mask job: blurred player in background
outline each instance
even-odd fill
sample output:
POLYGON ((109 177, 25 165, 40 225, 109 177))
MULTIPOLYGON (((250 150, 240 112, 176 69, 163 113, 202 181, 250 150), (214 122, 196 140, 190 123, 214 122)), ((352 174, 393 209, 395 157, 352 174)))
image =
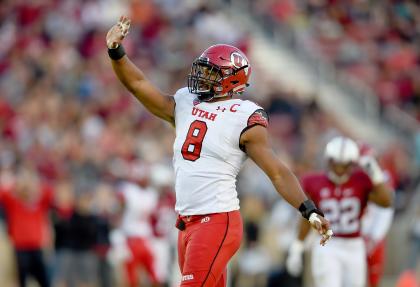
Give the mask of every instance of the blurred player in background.
MULTIPOLYGON (((370 156, 365 157, 359 162, 359 147, 353 140, 343 137, 336 137, 327 144, 325 150, 325 157, 328 162, 328 166, 326 172, 310 174, 303 177, 302 185, 308 196, 318 204, 331 224, 335 237, 327 247, 323 248, 313 247, 312 252, 312 272, 316 287, 362 287, 366 285, 366 253, 365 244, 361 236, 361 217, 369 201, 383 207, 391 207, 392 199, 391 190, 387 184, 385 175, 374 158, 370 156), (362 169, 358 168, 359 164, 362 169)), ((298 238, 290 248, 286 264, 287 270, 293 275, 299 275, 303 267, 302 256, 304 248, 304 241, 310 230, 309 226, 303 221, 300 226, 298 238)))
MULTIPOLYGON (((385 267, 386 247, 385 237, 391 226, 394 210, 392 207, 385 208, 369 202, 362 219, 362 228, 361 232, 366 246, 367 260, 368 282, 370 287, 378 287, 383 274, 384 268, 385 267)), ((359 144, 360 154, 359 164, 367 170, 369 171, 370 162, 375 159, 375 152, 371 147, 365 144, 359 144)), ((385 171, 387 182, 393 189, 395 186, 390 174, 385 171)))
POLYGON ((160 164, 154 164, 151 170, 151 185, 157 190, 159 199, 152 216, 152 224, 154 237, 151 245, 155 256, 155 264, 158 278, 162 281, 164 286, 170 286, 169 284, 176 274, 172 274, 173 270, 177 271, 176 265, 177 265, 173 247, 174 248, 176 245, 176 231, 173 227, 176 221, 176 215, 174 208, 176 200, 173 188, 173 181, 174 177, 173 170, 170 166, 165 165, 158 163, 160 164))
POLYGON ((370 287, 375 287, 379 286, 384 270, 386 258, 386 240, 385 240, 387 233, 391 227, 394 210, 392 207, 384 208, 371 203, 369 203, 366 211, 362 219, 362 236, 366 244, 367 260, 368 282, 370 287))
POLYGON ((5 212, 8 233, 15 251, 19 284, 20 287, 27 286, 27 279, 30 277, 36 280, 41 287, 46 287, 50 286, 43 250, 50 241, 48 213, 50 207, 52 203, 52 191, 50 187, 42 182, 35 171, 27 167, 22 167, 17 173, 16 178, 9 185, 0 187, 0 202, 5 212))
POLYGON ((193 62, 191 72, 188 78, 188 88, 179 89, 174 96, 166 96, 160 92, 128 58, 121 43, 128 32, 130 21, 127 17, 121 17, 119 22, 109 30, 106 39, 108 50, 114 71, 123 84, 152 114, 168 122, 176 128, 176 135, 173 160, 175 171, 176 210, 179 214, 177 224, 179 231, 178 242, 179 265, 182 275, 182 286, 226 286, 226 268, 229 261, 239 248, 243 232, 236 187, 236 177, 244 161, 249 157, 268 175, 276 189, 289 203, 300 210, 303 216, 323 237, 321 241, 322 246, 331 237, 332 232, 322 214, 303 192, 296 178, 286 166, 276 157, 268 143, 268 117, 264 110, 253 102, 231 98, 245 91, 251 71, 248 59, 239 49, 228 45, 217 45, 209 47, 200 57, 193 62))
POLYGON ((109 253, 109 258, 114 265, 122 263, 125 273, 126 280, 128 287, 134 287, 139 286, 140 279, 138 275, 141 267, 147 272, 150 282, 155 286, 160 286, 160 281, 158 277, 155 262, 155 257, 151 245, 153 238, 153 231, 151 221, 151 217, 158 204, 158 192, 149 186, 148 173, 145 166, 133 166, 130 172, 129 179, 124 181, 119 185, 118 190, 119 199, 121 206, 121 217, 119 227, 111 233, 111 241, 112 247, 109 253))

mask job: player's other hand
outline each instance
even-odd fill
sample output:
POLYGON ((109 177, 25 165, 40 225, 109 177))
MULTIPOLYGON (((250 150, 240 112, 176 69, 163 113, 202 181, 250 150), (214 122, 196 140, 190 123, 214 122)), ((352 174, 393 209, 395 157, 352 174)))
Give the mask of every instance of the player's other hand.
POLYGON ((323 247, 324 246, 328 240, 332 237, 333 233, 330 227, 329 221, 327 220, 322 216, 316 213, 312 213, 309 218, 310 225, 322 236, 320 243, 323 247))
POLYGON ((302 273, 303 267, 303 260, 304 244, 301 240, 297 240, 292 243, 292 244, 289 249, 288 255, 286 261, 286 269, 289 274, 295 277, 297 277, 302 273))
POLYGON ((360 167, 368 174, 374 184, 380 184, 386 181, 386 177, 384 173, 376 159, 372 156, 370 155, 360 156, 359 163, 360 167))
POLYGON ((107 46, 110 49, 114 49, 118 47, 121 43, 128 33, 130 26, 131 21, 128 17, 124 16, 121 16, 119 20, 108 32, 106 36, 106 40, 107 46))

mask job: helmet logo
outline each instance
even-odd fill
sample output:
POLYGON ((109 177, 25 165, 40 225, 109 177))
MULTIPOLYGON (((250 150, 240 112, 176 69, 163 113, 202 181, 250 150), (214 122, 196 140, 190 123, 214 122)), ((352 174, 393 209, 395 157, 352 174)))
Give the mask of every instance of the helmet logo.
POLYGON ((243 66, 247 65, 247 61, 246 60, 241 54, 237 52, 233 52, 230 57, 230 60, 234 67, 239 68, 243 67, 243 66))

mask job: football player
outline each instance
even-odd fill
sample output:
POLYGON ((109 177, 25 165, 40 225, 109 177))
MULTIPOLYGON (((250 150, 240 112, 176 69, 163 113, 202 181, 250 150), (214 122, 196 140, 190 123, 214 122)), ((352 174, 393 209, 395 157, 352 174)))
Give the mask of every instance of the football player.
POLYGON ((321 244, 325 244, 332 234, 328 222, 312 201, 308 200, 295 176, 274 154, 268 143, 268 116, 261 107, 250 101, 233 98, 245 91, 251 72, 251 66, 246 56, 237 48, 227 45, 215 45, 208 48, 192 63, 191 72, 188 78, 188 87, 180 89, 172 96, 167 96, 160 92, 130 60, 125 53, 122 42, 128 31, 131 21, 126 17, 122 16, 117 24, 110 29, 106 38, 108 51, 115 74, 127 89, 154 115, 172 124, 176 132, 173 160, 175 172, 176 210, 179 215, 177 219, 179 264, 182 275, 181 286, 226 286, 226 267, 229 260, 239 248, 243 232, 236 187, 236 177, 244 161, 249 157, 268 175, 279 194, 302 213, 303 217, 322 235, 321 244))
MULTIPOLYGON (((365 214, 363 216, 361 233, 366 245, 367 259, 368 286, 373 287, 378 287, 385 267, 386 247, 386 235, 390 228, 391 227, 394 211, 393 207, 384 208, 372 203, 368 203, 365 214)), ((367 172, 372 173, 372 168, 378 165, 375 158, 376 154, 372 147, 371 147, 366 144, 359 144, 360 154, 359 165, 363 167, 367 172)), ((395 184, 392 179, 391 174, 384 170, 389 185, 394 191, 395 184)))
POLYGON ((138 269, 142 267, 146 271, 149 280, 154 287, 160 286, 164 278, 159 278, 156 266, 157 260, 155 253, 152 249, 154 237, 151 221, 151 217, 158 204, 158 194, 156 190, 146 185, 136 184, 135 177, 130 176, 130 180, 127 180, 120 183, 117 189, 117 196, 120 203, 120 223, 117 229, 113 230, 110 237, 112 247, 108 255, 109 260, 115 265, 122 263, 125 273, 127 286, 134 287, 138 286, 140 281, 138 269))
MULTIPOLYGON (((302 180, 302 185, 305 192, 319 207, 329 221, 336 237, 324 248, 313 247, 311 267, 316 287, 364 287, 366 283, 366 257, 365 244, 361 236, 361 218, 368 201, 383 207, 389 207, 393 201, 390 189, 385 181, 385 175, 373 157, 369 159, 369 164, 360 165, 366 170, 359 169, 359 146, 352 140, 345 137, 336 137, 327 144, 325 150, 325 156, 328 165, 327 172, 315 173, 304 176, 302 180)), ((287 270, 293 275, 300 275, 303 266, 302 257, 304 246, 304 241, 310 229, 306 222, 301 222, 298 239, 291 245, 286 263, 287 270)))

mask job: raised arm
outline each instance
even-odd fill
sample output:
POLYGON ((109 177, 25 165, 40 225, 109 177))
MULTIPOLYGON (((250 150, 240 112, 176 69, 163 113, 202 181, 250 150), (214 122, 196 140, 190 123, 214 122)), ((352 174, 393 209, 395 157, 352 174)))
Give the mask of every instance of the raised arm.
POLYGON ((388 207, 392 206, 393 200, 393 193, 391 188, 387 181, 386 176, 382 169, 379 165, 376 159, 371 155, 368 155, 360 157, 359 164, 362 168, 369 176, 372 182, 373 186, 372 190, 369 195, 369 201, 370 201, 382 207, 388 207))
POLYGON ((278 193, 293 206, 298 209, 307 220, 309 219, 311 225, 315 229, 323 236, 321 243, 323 246, 330 237, 331 237, 332 233, 329 226, 329 222, 323 217, 321 212, 316 208, 312 201, 310 201, 302 190, 298 181, 294 174, 278 159, 269 145, 268 138, 268 133, 266 128, 258 125, 251 128, 242 134, 240 141, 246 152, 251 159, 265 172, 272 182, 278 193))
POLYGON ((153 114, 162 119, 174 124, 174 114, 175 102, 173 97, 165 95, 147 79, 142 71, 133 64, 125 53, 122 43, 123 40, 127 34, 130 26, 130 19, 124 16, 121 16, 119 22, 110 29, 107 34, 106 41, 109 55, 111 59, 113 69, 118 78, 125 87, 153 114))
POLYGON ((383 183, 379 184, 375 184, 369 196, 369 201, 371 201, 381 207, 391 207, 393 201, 392 196, 392 192, 388 184, 386 183, 383 183))

